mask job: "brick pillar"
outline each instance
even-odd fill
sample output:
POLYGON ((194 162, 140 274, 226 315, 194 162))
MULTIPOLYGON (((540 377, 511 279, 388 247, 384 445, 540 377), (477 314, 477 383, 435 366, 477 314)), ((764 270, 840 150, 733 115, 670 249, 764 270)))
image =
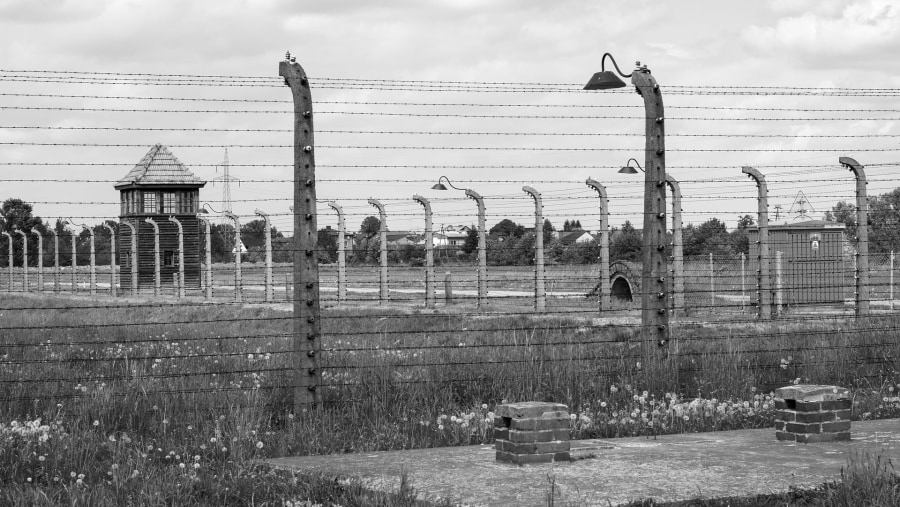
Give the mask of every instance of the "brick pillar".
POLYGON ((775 421, 776 438, 780 440, 795 441, 802 443, 812 443, 850 440, 850 419, 852 403, 848 389, 836 386, 799 384, 783 387, 776 390, 775 405, 776 410, 775 421))
POLYGON ((567 406, 562 404, 539 402, 523 402, 497 406, 495 413, 495 423, 494 432, 496 455, 496 460, 521 465, 532 463, 548 463, 554 461, 570 461, 570 421, 567 406))

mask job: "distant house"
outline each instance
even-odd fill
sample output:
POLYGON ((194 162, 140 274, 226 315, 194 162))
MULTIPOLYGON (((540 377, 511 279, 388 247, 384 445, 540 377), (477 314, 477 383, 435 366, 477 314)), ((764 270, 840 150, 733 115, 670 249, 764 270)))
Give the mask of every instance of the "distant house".
MULTIPOLYGON (((347 231, 344 235, 344 239, 345 243, 344 248, 347 250, 352 249, 353 243, 356 233, 347 231)), ((337 244, 339 233, 338 229, 334 229, 330 226, 326 226, 324 232, 330 237, 334 239, 335 244, 337 244)))
POLYGON ((440 232, 435 232, 433 235, 434 247, 448 247, 463 248, 469 233, 472 227, 463 225, 459 226, 449 225, 441 227, 440 232))
POLYGON ((587 231, 581 230, 574 230, 572 231, 565 231, 559 232, 557 238, 561 244, 566 245, 577 244, 587 244, 595 241, 597 238, 587 231))
POLYGON ((408 231, 387 231, 386 234, 387 246, 390 248, 398 248, 409 245, 424 245, 424 237, 420 234, 408 231))

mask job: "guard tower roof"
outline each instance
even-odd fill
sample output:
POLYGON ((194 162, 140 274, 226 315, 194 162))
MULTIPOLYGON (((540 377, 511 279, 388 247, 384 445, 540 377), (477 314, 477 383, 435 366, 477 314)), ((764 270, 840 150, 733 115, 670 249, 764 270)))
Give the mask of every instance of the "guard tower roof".
POLYGON ((206 181, 201 180, 188 169, 170 152, 168 148, 160 144, 155 144, 134 168, 113 185, 116 190, 123 190, 128 188, 149 187, 186 187, 199 188, 205 185, 206 181))

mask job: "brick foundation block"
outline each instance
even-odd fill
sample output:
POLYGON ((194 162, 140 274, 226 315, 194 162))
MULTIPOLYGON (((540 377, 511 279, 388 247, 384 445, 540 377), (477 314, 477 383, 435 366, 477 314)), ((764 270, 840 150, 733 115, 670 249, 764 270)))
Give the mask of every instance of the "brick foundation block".
POLYGON ((569 461, 570 441, 569 427, 570 421, 567 406, 556 403, 524 402, 502 405, 495 408, 494 432, 496 455, 496 460, 522 465, 530 463, 544 463, 554 461, 569 461))
POLYGON ((777 440, 807 443, 841 441, 850 439, 850 419, 852 403, 847 389, 835 386, 802 384, 783 387, 776 390, 775 409, 775 424, 776 436, 777 440))

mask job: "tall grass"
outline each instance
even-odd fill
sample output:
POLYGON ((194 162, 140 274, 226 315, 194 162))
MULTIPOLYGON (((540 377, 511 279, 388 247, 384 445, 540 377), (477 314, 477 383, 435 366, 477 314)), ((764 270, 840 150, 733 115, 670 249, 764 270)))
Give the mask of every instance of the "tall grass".
POLYGON ((259 504, 339 498, 341 504, 413 505, 409 491, 375 500, 353 481, 273 471, 255 465, 258 459, 273 456, 414 448, 492 442, 493 408, 504 401, 549 400, 567 403, 573 416, 571 425, 574 437, 608 437, 768 426, 772 421, 771 388, 793 382, 837 383, 854 389, 854 417, 900 416, 895 316, 855 321, 778 322, 767 325, 682 325, 677 328, 677 349, 659 369, 644 364, 635 327, 594 324, 576 316, 468 315, 348 308, 323 311, 323 405, 293 411, 290 314, 265 307, 193 304, 105 306, 110 302, 0 295, 0 422, 4 436, 0 443, 0 503, 26 505, 34 503, 240 505, 252 498, 259 504))

